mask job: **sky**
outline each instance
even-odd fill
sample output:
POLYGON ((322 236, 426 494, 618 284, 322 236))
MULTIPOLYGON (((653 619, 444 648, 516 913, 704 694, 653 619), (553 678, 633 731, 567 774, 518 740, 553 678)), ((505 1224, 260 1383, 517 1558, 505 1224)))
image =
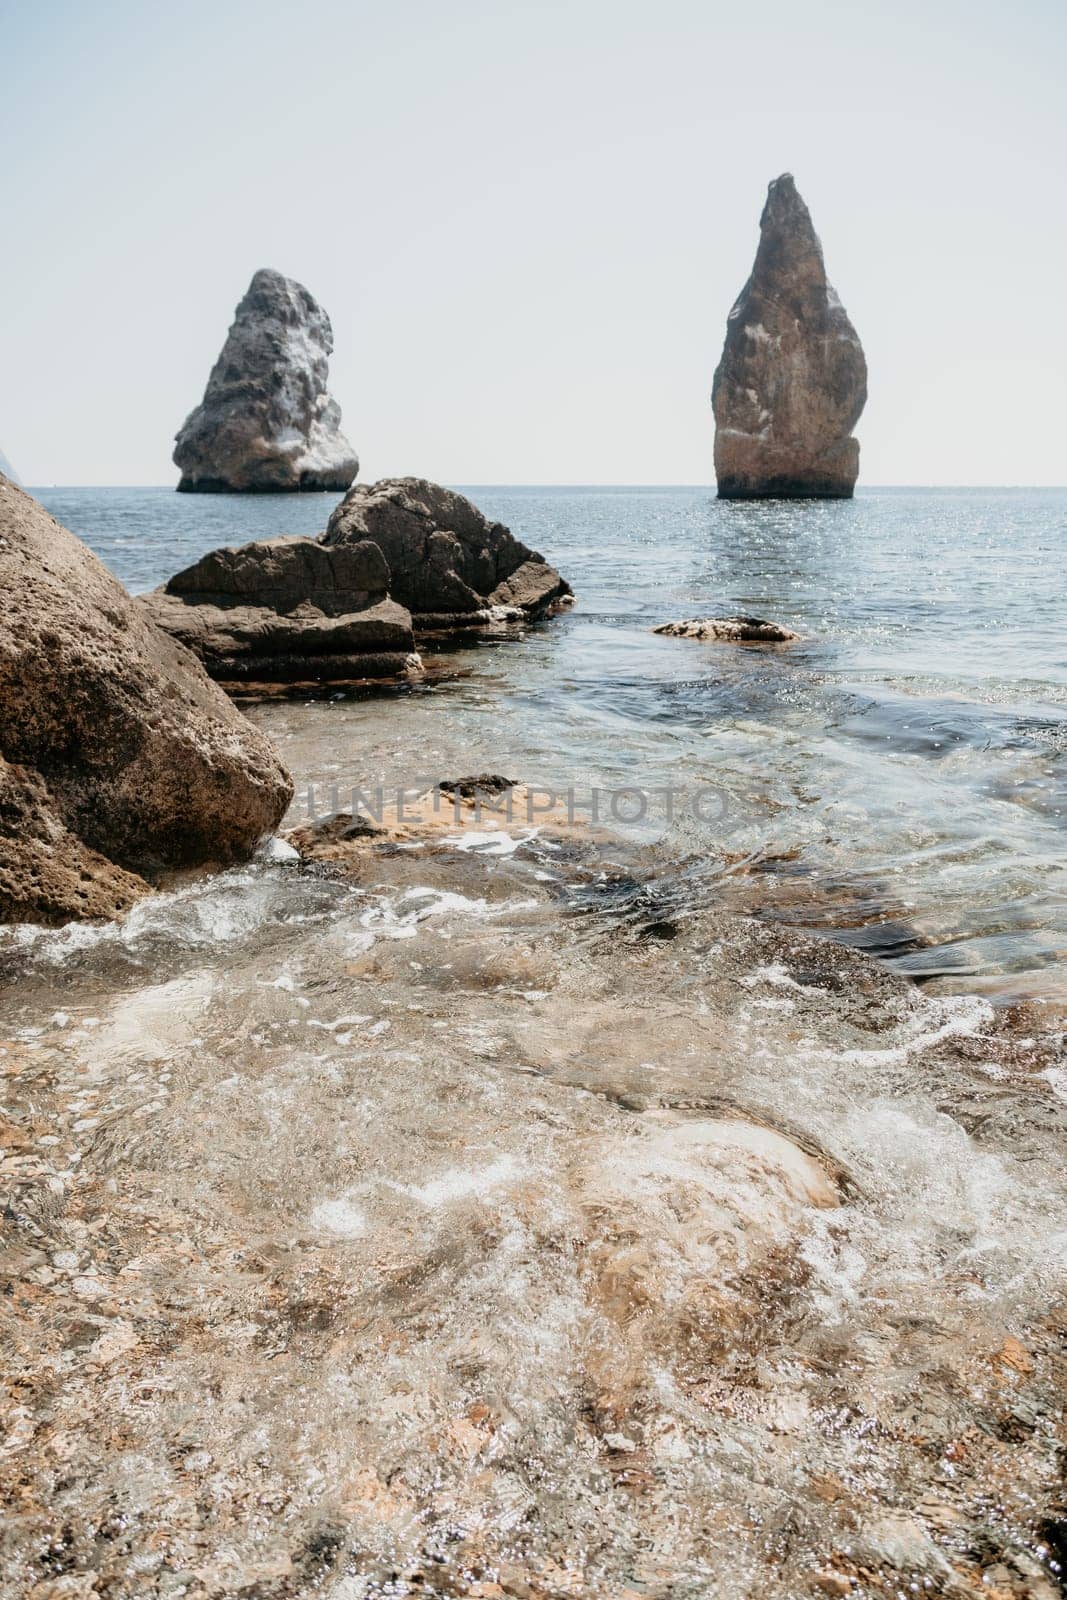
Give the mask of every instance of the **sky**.
POLYGON ((174 484, 173 434, 199 399, 237 303, 257 267, 270 266, 302 281, 328 310, 336 334, 330 381, 367 479, 409 473, 453 483, 712 483, 713 425, 708 397, 729 310, 751 267, 767 181, 792 170, 822 238, 828 270, 867 350, 871 396, 859 426, 862 483, 875 484, 1062 484, 1067 482, 1067 318, 1062 314, 1067 238, 1064 186, 1067 12, 1059 0, 860 3, 712 0, 437 1, 189 0, 182 7, 1 0, 6 238, 0 254, 0 446, 27 484, 174 484))

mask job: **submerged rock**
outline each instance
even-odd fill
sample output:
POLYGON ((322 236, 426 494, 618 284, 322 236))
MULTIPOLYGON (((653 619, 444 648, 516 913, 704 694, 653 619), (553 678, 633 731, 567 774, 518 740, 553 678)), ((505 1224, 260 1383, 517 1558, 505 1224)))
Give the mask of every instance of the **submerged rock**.
POLYGON ((232 706, 190 653, 158 629, 93 554, 28 495, 0 477, 0 578, 6 602, 0 621, 0 756, 6 764, 3 780, 0 921, 32 916, 51 921, 114 914, 141 891, 136 875, 150 877, 164 869, 244 859, 274 829, 287 807, 293 788, 270 743, 232 706))
POLYGON ((380 847, 408 846, 427 850, 428 854, 478 851, 489 857, 512 855, 519 841, 544 833, 554 840, 581 839, 594 844, 599 834, 552 795, 496 774, 482 774, 471 777, 438 781, 434 786, 417 791, 399 790, 387 797, 383 791, 365 800, 379 799, 376 811, 338 811, 312 817, 293 828, 285 838, 304 860, 325 861, 360 872, 366 859, 380 847))
POLYGON ((739 615, 728 618, 695 619, 662 624, 652 630, 656 634, 707 641, 739 643, 744 642, 778 643, 798 640, 801 636, 784 625, 752 616, 739 615))
POLYGON ((273 270, 258 270, 237 310, 222 351, 210 375, 203 401, 187 418, 177 436, 173 459, 182 472, 178 490, 193 492, 272 492, 296 490, 346 490, 358 472, 358 457, 340 430, 341 409, 327 391, 328 359, 334 347, 330 318, 305 287, 273 270))
POLYGON ((139 601, 152 620, 196 653, 212 677, 226 681, 275 683, 351 681, 406 676, 419 671, 409 612, 388 597, 389 570, 378 546, 366 541, 332 547, 308 538, 281 538, 213 551, 168 581, 165 586, 139 601))
POLYGON ((715 464, 719 497, 729 499, 851 497, 858 472, 859 444, 851 435, 867 398, 867 369, 860 340, 826 275, 820 242, 792 176, 786 173, 771 183, 761 219, 761 235, 753 270, 729 316, 723 353, 715 374, 712 398, 716 423, 715 464))
POLYGON ((500 621, 532 619, 572 597, 570 586, 544 558, 514 537, 506 526, 490 521, 466 497, 423 479, 401 477, 353 487, 331 516, 323 542, 332 547, 371 539, 381 549, 390 570, 390 594, 412 611, 417 628, 476 626, 500 621))

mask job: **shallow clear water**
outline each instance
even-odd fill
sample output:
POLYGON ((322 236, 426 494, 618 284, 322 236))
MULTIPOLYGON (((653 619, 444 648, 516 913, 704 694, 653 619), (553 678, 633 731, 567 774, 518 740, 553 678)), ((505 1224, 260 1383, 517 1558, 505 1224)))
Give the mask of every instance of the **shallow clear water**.
MULTIPOLYGON (((650 801, 642 833, 664 834, 668 858, 695 857, 685 894, 722 901, 722 854, 760 857, 763 908, 803 926, 834 929, 940 987, 980 989, 998 995, 1067 991, 1067 491, 870 490, 851 502, 723 504, 704 489, 471 489, 471 494, 565 572, 579 596, 574 612, 520 641, 459 656, 462 678, 401 700, 254 712, 282 743, 294 776, 343 786, 511 766, 526 783, 591 788, 676 786, 687 792, 668 827, 665 800, 650 801), (651 635, 659 621, 741 610, 790 623, 806 641, 783 651, 713 646, 651 635), (693 816, 692 795, 712 787, 719 798, 693 816)), ((184 497, 167 490, 42 490, 47 508, 87 541, 133 590, 151 587, 211 546, 286 532, 313 534, 324 528, 334 496, 184 497)))
MULTIPOLYGON (((120 925, 0 935, 0 1167, 6 1204, 0 1325, 9 1388, 0 1413, 0 1595, 368 1600, 417 1595, 597 1600, 784 1600, 829 1593, 1053 1600, 1059 1573, 1067 1182, 1063 988, 1064 605, 1055 555, 1067 502, 1061 495, 871 494, 846 506, 719 507, 706 491, 483 491, 475 497, 558 563, 580 594, 575 610, 516 640, 448 657, 453 673, 411 693, 252 705, 299 781, 325 791, 490 770, 539 785, 701 787, 725 800, 715 814, 592 832, 513 826, 504 839, 451 833, 371 846, 337 866, 265 859, 141 902, 120 925), (652 636, 655 621, 743 608, 791 622, 806 641, 782 650, 719 647, 652 636)), ((329 499, 221 500, 132 491, 58 491, 45 501, 136 587, 150 585, 212 543, 321 527, 329 499)))

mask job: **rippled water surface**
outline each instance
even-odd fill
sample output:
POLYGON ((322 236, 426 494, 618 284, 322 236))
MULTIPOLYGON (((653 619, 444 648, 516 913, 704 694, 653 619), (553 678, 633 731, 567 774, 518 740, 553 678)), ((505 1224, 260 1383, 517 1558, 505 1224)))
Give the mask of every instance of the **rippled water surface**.
MULTIPOLYGON (((685 883, 688 898, 723 896, 720 851, 762 857, 765 908, 802 926, 834 929, 936 985, 1012 994, 1067 990, 1067 582, 1067 491, 868 491, 852 502, 719 504, 708 489, 491 489, 470 491, 486 512, 504 521, 563 570, 580 596, 574 613, 518 643, 464 654, 460 680, 402 700, 259 713, 299 778, 347 785, 512 765, 526 782, 573 786, 581 798, 594 786, 716 788, 722 802, 702 805, 703 822, 685 800, 668 828, 665 801, 650 801, 644 831, 665 833, 669 857, 696 857, 685 883), (713 647, 650 635, 657 621, 742 610, 790 623, 805 639, 787 650, 713 647)), ((213 545, 286 532, 321 532, 333 497, 184 497, 165 490, 67 490, 44 492, 47 507, 88 542, 132 589, 148 589, 213 545)))
MULTIPOLYGON (((286 851, 145 900, 115 927, 4 931, 0 944, 5 1402, 0 1433, 0 1595, 38 1600, 274 1600, 470 1596, 539 1600, 779 1600, 835 1594, 1055 1600, 1067 1547, 1062 1501, 1067 1087, 1064 1046, 1064 494, 872 491, 847 505, 725 507, 704 490, 484 490, 473 496, 559 565, 579 595, 575 610, 517 639, 441 656, 442 675, 409 692, 249 705, 299 781, 290 823, 303 820, 307 794, 492 771, 548 789, 674 788, 674 819, 655 801, 641 823, 398 833, 298 862, 286 851), (722 647, 652 635, 657 621, 743 609, 790 623, 804 640, 783 648, 722 647)), ((330 497, 234 500, 141 490, 58 490, 42 498, 134 588, 148 587, 218 542, 322 528, 330 497)))

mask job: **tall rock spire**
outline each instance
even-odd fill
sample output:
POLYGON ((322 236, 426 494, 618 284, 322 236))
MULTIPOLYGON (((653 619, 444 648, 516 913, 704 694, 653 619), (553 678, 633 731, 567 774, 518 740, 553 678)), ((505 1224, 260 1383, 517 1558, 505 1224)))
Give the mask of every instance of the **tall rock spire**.
POLYGON ((791 174, 785 174, 770 183, 753 270, 729 316, 723 353, 715 374, 712 397, 716 425, 715 467, 721 499, 851 497, 858 472, 859 444, 851 434, 866 401, 867 368, 860 340, 826 275, 820 241, 791 174))
POLYGON ((359 471, 356 453, 340 431, 341 409, 327 391, 328 359, 334 347, 329 316, 302 285, 270 269, 258 270, 237 310, 222 351, 210 375, 203 401, 187 418, 177 436, 173 458, 182 473, 179 490, 201 492, 315 490, 347 490, 359 471))

